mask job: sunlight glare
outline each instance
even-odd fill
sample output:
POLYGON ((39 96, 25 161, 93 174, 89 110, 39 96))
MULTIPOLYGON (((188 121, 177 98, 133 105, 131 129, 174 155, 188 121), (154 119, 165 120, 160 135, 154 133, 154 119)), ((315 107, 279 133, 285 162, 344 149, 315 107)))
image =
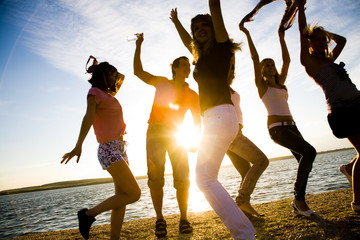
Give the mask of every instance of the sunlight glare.
POLYGON ((177 139, 178 143, 179 144, 185 147, 188 151, 192 151, 192 152, 196 151, 199 145, 200 140, 200 136, 199 129, 196 127, 194 125, 191 118, 189 118, 185 117, 183 124, 179 127, 177 135, 177 139))

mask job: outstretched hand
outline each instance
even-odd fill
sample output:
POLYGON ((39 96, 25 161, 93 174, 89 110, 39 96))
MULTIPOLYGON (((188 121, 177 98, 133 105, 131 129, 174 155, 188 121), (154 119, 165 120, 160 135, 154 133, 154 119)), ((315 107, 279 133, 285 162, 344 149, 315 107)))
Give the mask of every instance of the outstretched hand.
POLYGON ((75 147, 71 152, 64 154, 63 159, 62 158, 61 165, 62 163, 66 164, 75 156, 77 156, 77 158, 76 162, 78 163, 81 155, 81 148, 77 147, 75 147))
POLYGON ((170 17, 169 17, 172 22, 175 23, 177 20, 178 22, 178 19, 177 8, 173 9, 172 9, 170 13, 170 17))

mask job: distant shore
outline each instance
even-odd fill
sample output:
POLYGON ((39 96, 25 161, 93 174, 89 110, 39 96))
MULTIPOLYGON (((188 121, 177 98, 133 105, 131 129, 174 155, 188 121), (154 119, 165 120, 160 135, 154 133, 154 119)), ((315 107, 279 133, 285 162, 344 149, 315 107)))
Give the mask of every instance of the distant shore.
MULTIPOLYGON (((350 205, 352 198, 352 190, 349 188, 325 193, 315 194, 307 196, 307 200, 310 206, 315 210, 321 212, 320 217, 308 218, 296 215, 292 212, 291 199, 284 199, 267 203, 258 204, 254 205, 255 209, 266 216, 260 219, 250 218, 257 231, 256 239, 261 240, 287 240, 291 239, 312 240, 349 240, 360 239, 360 214, 354 213, 351 209, 350 205)), ((178 228, 179 215, 176 214, 165 217, 168 227, 168 235, 166 239, 188 240, 193 239, 232 239, 229 232, 217 216, 213 211, 205 211, 207 212, 189 213, 189 220, 192 224, 194 228, 194 233, 179 235, 178 228)), ((148 218, 125 222, 123 226, 120 239, 156 239, 154 232, 154 228, 155 218, 148 218)), ((76 225, 73 229, 42 233, 36 233, 28 234, 18 238, 13 238, 19 240, 43 240, 47 239, 66 240, 71 239, 78 240, 82 239, 76 225)), ((90 239, 108 239, 110 230, 109 224, 92 226, 90 233, 90 239)))
MULTIPOLYGON (((65 181, 46 184, 38 186, 34 186, 22 188, 0 191, 0 195, 5 195, 21 193, 39 191, 51 190, 56 189, 74 187, 84 186, 91 185, 108 183, 112 183, 113 182, 112 178, 98 178, 94 179, 87 179, 79 180, 65 181)), ((316 154, 322 154, 332 152, 348 150, 354 149, 352 148, 344 148, 342 149, 337 149, 319 152, 316 154)), ((277 161, 286 159, 294 157, 292 155, 288 155, 288 156, 277 157, 268 159, 271 161, 277 161)), ((147 176, 136 176, 136 179, 143 179, 147 178, 147 176)), ((230 167, 234 165, 224 165, 226 166, 221 166, 224 167, 230 167)), ((170 175, 172 174, 168 174, 166 175, 170 175)))

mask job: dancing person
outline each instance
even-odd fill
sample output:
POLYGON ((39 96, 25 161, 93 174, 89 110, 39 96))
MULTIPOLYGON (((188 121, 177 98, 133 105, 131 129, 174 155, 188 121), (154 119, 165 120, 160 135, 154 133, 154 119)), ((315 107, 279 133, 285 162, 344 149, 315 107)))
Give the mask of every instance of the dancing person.
MULTIPOLYGON (((269 164, 269 161, 265 154, 251 141, 242 133, 243 124, 243 120, 242 113, 240 106, 240 95, 234 90, 230 86, 231 97, 232 101, 234 105, 237 117, 239 124, 239 129, 237 135, 231 144, 227 152, 227 154, 236 169, 240 173, 242 180, 238 191, 238 195, 235 200, 237 204, 241 210, 254 216, 259 217, 264 216, 258 213, 250 204, 250 196, 254 190, 257 182, 261 175, 265 170, 269 164)), ((234 75, 229 79, 231 84, 234 78, 234 75)))
POLYGON ((335 61, 342 51, 346 43, 346 38, 337 34, 326 31, 323 27, 317 26, 307 27, 304 5, 306 1, 300 1, 298 22, 299 26, 301 47, 300 58, 301 63, 304 67, 306 72, 323 90, 327 103, 328 109, 328 113, 327 117, 329 125, 334 135, 338 138, 347 138, 353 146, 357 153, 353 160, 347 164, 340 167, 340 171, 347 177, 349 182, 352 186, 353 194, 353 200, 351 204, 353 211, 360 212, 360 163, 359 159, 360 145, 360 126, 359 122, 360 112, 360 92, 352 82, 344 67, 345 63, 336 64, 335 61), (330 41, 334 41, 336 45, 330 52, 329 47, 330 41))
POLYGON ((150 116, 146 138, 148 184, 157 220, 155 226, 155 235, 158 237, 163 237, 167 235, 166 222, 162 213, 163 201, 164 171, 167 151, 173 170, 174 186, 179 207, 180 213, 179 233, 191 233, 193 229, 187 219, 189 187, 190 186, 188 158, 186 149, 177 142, 176 135, 180 126, 184 119, 186 112, 190 109, 195 125, 200 132, 201 121, 198 96, 196 92, 190 89, 188 83, 184 82, 190 73, 190 64, 188 58, 183 56, 174 60, 171 66, 173 75, 171 80, 165 77, 153 75, 143 69, 141 58, 141 48, 144 38, 144 34, 137 34, 136 47, 134 58, 134 74, 144 82, 155 87, 155 96, 150 116))
POLYGON ((309 217, 320 214, 310 209, 305 200, 307 182, 314 161, 316 156, 316 149, 305 140, 299 131, 291 114, 288 103, 288 91, 285 85, 288 70, 290 62, 290 56, 285 41, 285 31, 279 30, 278 32, 282 54, 283 65, 280 74, 277 70, 273 59, 266 58, 259 62, 259 57, 256 49, 249 32, 244 25, 244 20, 239 25, 240 30, 246 35, 254 67, 255 81, 259 96, 263 102, 267 110, 268 114, 267 124, 269 133, 272 140, 276 143, 290 150, 298 162, 298 169, 296 179, 294 185, 294 198, 292 205, 295 213, 309 217))
POLYGON ((231 97, 228 80, 235 57, 235 51, 239 48, 239 44, 235 44, 230 40, 224 24, 219 0, 209 0, 209 6, 211 15, 207 14, 200 14, 191 19, 191 30, 192 36, 187 32, 180 22, 177 15, 177 9, 172 9, 170 17, 176 28, 185 47, 193 54, 195 67, 193 75, 198 85, 199 89, 200 109, 203 116, 203 122, 204 128, 198 152, 196 168, 196 181, 199 188, 203 193, 209 203, 224 224, 229 230, 233 239, 255 239, 255 235, 256 231, 246 215, 242 212, 226 190, 217 179, 220 166, 225 155, 231 143, 235 138, 239 128, 235 110, 231 97))
POLYGON ((122 139, 125 132, 126 125, 124 122, 122 108, 115 96, 124 81, 125 76, 117 71, 118 70, 107 62, 98 63, 94 57, 90 56, 88 61, 93 58, 93 65, 86 70, 92 75, 88 82, 92 85, 87 96, 87 107, 85 115, 83 119, 77 143, 72 151, 64 155, 61 163, 67 164, 76 155, 78 164, 82 151, 82 144, 92 125, 99 145, 98 150, 98 159, 103 169, 108 171, 113 179, 116 194, 90 209, 84 208, 78 212, 79 228, 81 234, 85 239, 89 239, 89 230, 97 215, 108 210, 112 210, 111 215, 111 240, 119 239, 126 208, 126 205, 137 201, 140 197, 141 191, 128 165, 128 158, 126 152, 126 142, 122 139))

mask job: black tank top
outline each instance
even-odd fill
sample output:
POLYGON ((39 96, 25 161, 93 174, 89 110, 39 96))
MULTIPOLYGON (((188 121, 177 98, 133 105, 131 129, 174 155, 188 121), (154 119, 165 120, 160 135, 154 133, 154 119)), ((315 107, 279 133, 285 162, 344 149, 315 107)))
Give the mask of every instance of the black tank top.
POLYGON ((202 113, 208 109, 219 105, 226 104, 232 104, 230 91, 228 83, 228 76, 230 68, 230 63, 231 59, 234 54, 231 49, 232 44, 229 39, 228 41, 221 43, 215 43, 215 45, 205 53, 201 55, 196 64, 193 74, 194 79, 198 83, 199 93, 200 108, 202 113))

